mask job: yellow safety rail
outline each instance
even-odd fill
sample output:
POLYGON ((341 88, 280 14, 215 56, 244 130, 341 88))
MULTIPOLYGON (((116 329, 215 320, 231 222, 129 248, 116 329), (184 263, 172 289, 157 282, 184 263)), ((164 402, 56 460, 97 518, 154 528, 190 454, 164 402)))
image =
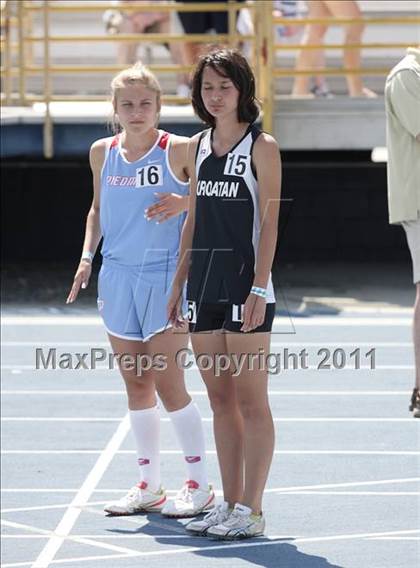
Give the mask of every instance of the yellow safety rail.
MULTIPOLYGON (((118 10, 122 12, 186 12, 221 11, 228 12, 228 33, 211 35, 205 34, 164 34, 160 33, 134 34, 117 34, 112 36, 74 35, 54 35, 50 33, 50 16, 54 13, 67 13, 102 12, 113 6, 108 2, 96 2, 92 4, 63 4, 49 0, 38 3, 19 0, 17 4, 17 42, 12 41, 9 25, 4 27, 5 37, 1 37, 1 45, 4 52, 4 63, 1 70, 4 75, 4 91, 1 98, 5 103, 23 106, 38 101, 45 103, 46 111, 44 129, 44 152, 47 157, 51 157, 53 153, 52 126, 50 103, 54 101, 72 101, 104 100, 105 96, 90 97, 85 95, 55 95, 52 89, 52 76, 59 73, 80 73, 117 72, 126 65, 56 65, 51 63, 50 50, 51 43, 64 42, 139 42, 143 41, 160 43, 173 42, 215 43, 234 46, 243 41, 253 42, 252 62, 257 71, 259 58, 256 51, 255 35, 241 35, 236 32, 236 16, 238 11, 244 7, 243 3, 230 0, 226 3, 169 3, 161 2, 157 4, 144 1, 118 5, 118 10), (43 23, 43 34, 36 36, 27 32, 25 24, 28 14, 42 13, 43 23), (25 46, 43 43, 43 63, 37 66, 25 57, 25 46), (42 75, 44 82, 43 95, 35 95, 27 92, 26 82, 28 75, 42 75), (13 49, 17 49, 17 62, 13 64, 11 54, 13 49), (17 77, 17 91, 13 91, 13 80, 17 77)), ((150 65, 151 70, 158 73, 174 73, 191 72, 192 66, 172 65, 150 65)), ((181 102, 188 103, 189 101, 176 96, 165 96, 162 102, 181 102)), ((10 2, 7 2, 3 11, 6 19, 10 19, 10 2)), ((247 7, 253 11, 255 4, 251 2, 247 7)), ((256 29, 261 27, 255 22, 256 29)))
MULTIPOLYGON (((91 4, 66 4, 51 0, 32 1, 18 0, 15 14, 11 14, 9 1, 2 5, 2 36, 0 40, 3 61, 2 66, 3 84, 2 101, 7 105, 25 105, 38 101, 45 102, 44 141, 44 153, 47 158, 53 156, 53 125, 49 105, 54 101, 72 101, 105 100, 105 96, 69 95, 58 95, 53 92, 52 77, 57 74, 117 72, 125 65, 62 65, 52 64, 50 54, 51 44, 66 42, 70 43, 83 42, 180 42, 215 43, 235 46, 240 42, 247 41, 252 43, 251 63, 256 74, 258 94, 263 110, 263 128, 270 133, 273 129, 274 89, 273 81, 280 76, 314 75, 315 69, 282 69, 275 66, 275 52, 303 49, 384 49, 409 47, 404 43, 325 44, 320 45, 280 44, 275 43, 273 30, 275 25, 302 26, 313 23, 335 26, 356 23, 367 25, 398 24, 420 25, 420 17, 365 17, 358 19, 335 19, 283 18, 273 17, 271 0, 242 3, 230 0, 226 3, 217 2, 192 4, 163 2, 155 4, 144 1, 118 5, 120 12, 228 11, 229 34, 210 35, 204 34, 161 34, 157 33, 102 35, 57 35, 50 32, 52 14, 103 12, 111 7, 111 3, 98 1, 91 4), (249 8, 253 17, 254 35, 239 35, 236 30, 236 13, 244 7, 249 8), (28 92, 26 86, 27 76, 42 75, 44 83, 43 95, 35 95, 28 92), (31 28, 32 15, 42 14, 43 35, 33 35, 31 28), (38 43, 43 44, 43 59, 41 64, 35 65, 31 56, 31 48, 38 43), (12 33, 13 26, 16 30, 13 40, 12 33), (17 89, 13 87, 17 80, 17 89)), ((349 69, 341 68, 316 69, 316 75, 339 75, 356 74, 387 75, 389 68, 371 68, 349 69)), ((173 64, 167 65, 153 65, 149 67, 156 73, 176 73, 189 72, 192 67, 173 64)), ((187 102, 187 100, 174 96, 165 96, 164 102, 187 102)))

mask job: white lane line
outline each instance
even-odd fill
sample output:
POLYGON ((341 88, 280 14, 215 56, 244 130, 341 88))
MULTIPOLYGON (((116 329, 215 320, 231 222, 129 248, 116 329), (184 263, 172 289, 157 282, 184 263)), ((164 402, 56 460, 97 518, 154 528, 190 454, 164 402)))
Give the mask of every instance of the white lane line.
MULTIPOLYGON (((413 456, 420 455, 420 451, 411 450, 407 451, 401 450, 394 450, 390 451, 386 450, 275 450, 274 455, 366 455, 371 456, 375 455, 392 456, 413 456)), ((97 455, 103 453, 99 450, 2 450, 2 455, 97 455)), ((166 455, 183 455, 182 450, 161 450, 159 454, 166 455)), ((115 455, 134 455, 136 450, 121 450, 115 452, 115 455)), ((206 455, 216 455, 216 450, 206 450, 206 455)))
MULTIPOLYGON (((147 552, 138 551, 134 556, 142 557, 165 556, 169 556, 194 552, 202 552, 208 549, 212 551, 217 550, 230 549, 228 550, 265 546, 278 545, 283 542, 290 541, 292 545, 308 542, 318 542, 327 541, 368 539, 369 537, 382 536, 392 536, 418 534, 420 531, 416 530, 411 530, 387 532, 334 535, 319 537, 297 537, 289 535, 271 535, 268 537, 260 537, 250 542, 232 543, 217 545, 187 547, 168 550, 147 551, 147 552)), ((127 557, 127 555, 121 554, 111 555, 78 557, 66 559, 54 560, 51 564, 57 564, 77 562, 86 562, 96 560, 104 560, 109 559, 114 560, 127 557)), ((27 566, 31 563, 13 563, 11 564, 3 564, 3 568, 17 568, 17 566, 27 566)))
MULTIPOLYGON (((381 485, 393 485, 410 483, 420 481, 420 477, 405 477, 407 478, 387 479, 381 479, 374 481, 361 481, 341 483, 327 483, 315 485, 306 485, 287 487, 272 487, 264 489, 264 494, 287 494, 292 491, 294 495, 306 491, 320 489, 324 489, 352 487, 363 487, 381 485)), ((31 507, 16 507, 1 510, 1 513, 13 513, 27 511, 38 511, 50 509, 58 509, 69 506, 68 503, 59 505, 46 505, 31 507)), ((126 489, 95 489, 94 493, 126 493, 126 489)), ((106 501, 91 501, 85 505, 91 507, 95 505, 100 505, 106 503, 106 501)), ((166 489, 168 496, 177 493, 178 489, 166 489)), ((47 490, 55 492, 69 492, 73 490, 67 489, 65 490, 47 490)), ((222 496, 222 490, 215 490, 217 498, 222 496)), ((405 492, 393 492, 402 496, 405 492)), ((389 492, 383 492, 385 496, 389 492)), ((26 491, 22 488, 21 492, 26 491)), ((337 491, 333 494, 339 494, 337 491)), ((370 495, 373 493, 367 493, 370 495)))
POLYGON ((383 536, 394 536, 401 535, 420 534, 420 529, 408 529, 410 530, 392 531, 388 532, 370 533, 351 534, 345 535, 341 535, 318 537, 299 537, 292 543, 313 542, 332 541, 336 540, 359 539, 359 538, 366 539, 370 539, 370 537, 383 536))
POLYGON ((334 488, 340 488, 364 486, 370 486, 392 484, 402 484, 416 482, 420 482, 420 477, 411 477, 407 478, 401 478, 387 479, 368 481, 345 482, 326 484, 296 486, 292 486, 280 488, 270 488, 265 490, 265 492, 283 492, 299 490, 321 489, 334 488))
MULTIPOLYGON (((1 493, 26 493, 24 492, 33 493, 77 493, 79 488, 74 488, 72 489, 66 488, 11 488, 1 488, 1 493)), ((124 491, 124 490, 118 490, 119 493, 124 491)), ((125 489, 125 492, 127 492, 127 489, 125 489)), ((99 490, 94 490, 97 491, 99 490)))
POLYGON ((394 326, 392 327, 403 326, 412 326, 412 318, 400 317, 402 318, 392 317, 353 317, 349 316, 344 317, 336 316, 314 316, 306 318, 293 317, 289 318, 275 316, 274 326, 288 327, 288 331, 280 331, 274 328, 271 335, 281 334, 285 335, 294 333, 291 328, 324 326, 329 327, 348 327, 352 326, 371 327, 394 326))
MULTIPOLYGON (((67 535, 64 539, 71 541, 96 547, 102 549, 111 550, 115 552, 121 552, 129 554, 137 552, 135 550, 96 541, 89 538, 85 538, 79 535, 67 535)), ((27 531, 42 534, 30 535, 26 536, 34 536, 46 538, 50 538, 54 536, 54 532, 29 525, 5 520, 1 520, 2 525, 18 529, 23 529, 27 531)), ((99 534, 95 537, 98 538, 99 534)))
MULTIPOLYGON (((411 477, 407 478, 386 479, 369 481, 345 482, 325 484, 293 486, 274 488, 266 488, 263 493, 272 493, 316 489, 320 489, 346 487, 369 486, 388 484, 400 484, 416 482, 420 481, 420 477, 411 477)), ((7 493, 74 493, 78 491, 78 488, 58 488, 54 489, 50 488, 2 488, 0 492, 7 493)), ((94 489, 93 493, 113 493, 123 494, 127 492, 127 489, 103 488, 98 489, 94 489)), ((176 493, 178 489, 167 490, 168 493, 176 493)), ((86 505, 91 505, 91 502, 86 505)))
MULTIPOLYGON (((26 507, 22 507, 8 508, 0 509, 2 514, 15 512, 34 511, 49 510, 66 508, 71 506, 71 503, 65 503, 63 504, 53 505, 49 505, 26 507)), ((97 502, 90 502, 85 505, 87 506, 92 506, 104 504, 107 501, 99 501, 97 502)), ((83 510, 86 508, 82 507, 80 508, 83 510)), ((53 533, 48 533, 51 534, 53 533)))
POLYGON ((309 495, 313 496, 317 495, 328 496, 381 496, 386 497, 390 496, 394 497, 399 496, 420 496, 420 491, 405 492, 383 491, 321 491, 289 491, 280 493, 283 495, 295 495, 293 496, 302 495, 309 495))
MULTIPOLYGON (((135 534, 127 535, 99 535, 95 534, 89 535, 80 535, 80 538, 98 538, 107 540, 111 539, 124 540, 151 539, 181 539, 192 538, 187 532, 185 535, 164 535, 166 534, 158 535, 135 534)), ((365 540, 390 540, 388 541, 404 540, 408 541, 411 540, 416 541, 420 540, 420 537, 410 536, 388 536, 390 537, 383 536, 381 537, 370 537, 365 540)), ((11 535, 3 534, 1 539, 43 539, 48 538, 48 535, 37 535, 17 534, 11 535)))
POLYGON ((403 536, 397 537, 399 536, 393 537, 388 537, 382 536, 384 537, 371 537, 366 540, 382 540, 397 541, 395 540, 403 541, 407 541, 411 540, 416 541, 420 541, 420 537, 407 537, 403 536))
POLYGON ((72 325, 84 327, 85 326, 102 326, 103 324, 102 319, 98 316, 70 316, 66 315, 52 316, 46 316, 38 315, 32 316, 28 315, 14 316, 10 315, 1 317, 1 322, 3 327, 12 326, 39 326, 43 325, 48 326, 65 326, 72 325))
MULTIPOLYGON (((381 348, 379 347, 396 348, 412 348, 412 342, 382 342, 372 341, 368 342, 364 341, 350 341, 332 342, 328 341, 320 342, 310 342, 302 340, 303 341, 271 341, 270 346, 280 346, 285 348, 298 346, 303 347, 341 347, 343 346, 381 348)), ((2 342, 2 347, 93 347, 97 347, 102 348, 107 346, 110 350, 110 345, 108 341, 100 341, 93 340, 89 341, 6 341, 2 342)))
POLYGON ((80 507, 83 507, 89 499, 92 493, 108 467, 115 454, 123 442, 130 428, 129 416, 128 412, 121 421, 116 431, 104 449, 87 477, 57 526, 52 537, 50 538, 32 566, 32 568, 47 568, 54 559, 64 540, 70 533, 82 510, 80 507))
POLYGON ((60 347, 89 347, 93 348, 97 347, 99 348, 108 347, 110 353, 111 351, 109 341, 98 341, 94 340, 88 341, 38 341, 35 340, 31 341, 2 341, 2 347, 60 347))
MULTIPOLYGON (((353 365, 349 365, 339 369, 319 369, 319 365, 308 365, 304 368, 282 368, 279 374, 295 371, 304 372, 310 370, 318 370, 323 374, 347 371, 357 371, 366 370, 371 371, 386 370, 384 371, 393 370, 414 370, 415 366, 413 365, 377 365, 373 368, 369 365, 361 365, 357 368, 353 365)), ((65 371, 74 373, 78 373, 110 371, 117 372, 117 368, 112 369, 107 365, 96 365, 95 367, 81 368, 63 368, 65 369, 49 367, 37 369, 34 364, 5 364, 0 366, 2 370, 30 370, 36 372, 54 372, 65 371)), ((189 368, 184 370, 186 373, 199 370, 197 365, 193 364, 189 368)))
MULTIPOLYGON (((399 390, 347 391, 338 390, 333 391, 275 390, 269 390, 267 394, 275 396, 357 396, 407 396, 411 394, 410 390, 399 390)), ((71 395, 75 396, 82 395, 126 396, 126 390, 1 390, 1 395, 60 395, 71 395)), ((191 396, 207 396, 207 390, 187 390, 191 396)))
MULTIPOLYGON (((412 317, 383 317, 378 315, 377 317, 328 316, 290 317, 280 316, 276 316, 274 320, 274 326, 286 326, 288 330, 286 334, 294 334, 293 327, 320 326, 370 326, 374 327, 383 326, 408 326, 412 325, 412 317)), ((43 325, 48 326, 68 326, 73 325, 78 327, 93 326, 103 326, 102 319, 98 316, 70 316, 66 315, 54 316, 2 316, 2 326, 39 326, 43 325)), ((274 334, 280 331, 273 329, 274 334)))
MULTIPOLYGON (((373 417, 296 417, 280 418, 274 417, 273 422, 278 423, 298 422, 311 423, 315 422, 322 423, 348 423, 359 422, 363 423, 367 422, 372 423, 407 423, 419 426, 420 422, 412 418, 373 417)), ((121 418, 99 417, 24 417, 2 417, 0 422, 25 422, 29 421, 34 422, 120 422, 121 418)), ((213 417, 202 417, 202 423, 213 423, 213 417)), ((160 422, 170 422, 171 418, 161 418, 160 422)))
MULTIPOLYGON (((186 531, 184 535, 175 534, 173 535, 160 534, 146 535, 148 534, 110 535, 97 534, 87 535, 79 535, 78 539, 93 539, 98 538, 107 540, 112 539, 123 540, 152 539, 191 539, 191 536, 186 531)), ((2 539, 44 539, 49 537, 49 535, 38 535, 16 534, 10 535, 2 534, 2 539)), ((75 540, 72 538, 67 536, 66 540, 75 540)))
MULTIPOLYGON (((287 491, 267 491, 263 492, 276 496, 296 496, 300 495, 307 496, 309 495, 314 496, 318 495, 323 496, 371 496, 394 497, 420 496, 420 491, 349 491, 297 490, 291 490, 287 491)), ((1 510, 1 514, 21 512, 55 510, 64 509, 70 506, 70 504, 63 504, 61 505, 53 505, 28 507, 6 508, 1 510)), ((94 502, 87 503, 85 507, 81 507, 82 512, 91 512, 93 506, 100 506, 101 508, 95 511, 104 516, 102 506, 106 504, 108 500, 94 502)), ((215 491, 216 497, 223 497, 222 490, 215 491)), ((167 491, 168 495, 175 496, 177 490, 167 491)), ((50 532, 50 536, 54 534, 50 532)))
MULTIPOLYGON (((286 348, 290 346, 313 347, 334 347, 351 346, 355 348, 360 347, 365 347, 378 348, 382 347, 391 348, 399 348, 403 347, 412 348, 414 343, 410 342, 397 342, 387 341, 383 342, 371 341, 370 342, 353 340, 354 341, 348 341, 332 342, 328 341, 320 342, 310 342, 302 340, 303 341, 271 341, 269 346, 278 346, 286 348)), ((31 343, 29 344, 33 345, 35 344, 31 343)))

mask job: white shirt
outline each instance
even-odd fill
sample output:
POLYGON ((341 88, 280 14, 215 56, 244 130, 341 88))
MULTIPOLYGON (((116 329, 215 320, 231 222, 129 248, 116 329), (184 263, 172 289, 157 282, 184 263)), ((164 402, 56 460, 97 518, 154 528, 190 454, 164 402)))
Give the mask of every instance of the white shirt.
POLYGON ((420 140, 415 138, 420 136, 420 48, 409 48, 405 57, 392 69, 387 78, 385 89, 385 95, 387 126, 388 164, 388 202, 390 223, 396 223, 413 220, 420 218, 420 140))

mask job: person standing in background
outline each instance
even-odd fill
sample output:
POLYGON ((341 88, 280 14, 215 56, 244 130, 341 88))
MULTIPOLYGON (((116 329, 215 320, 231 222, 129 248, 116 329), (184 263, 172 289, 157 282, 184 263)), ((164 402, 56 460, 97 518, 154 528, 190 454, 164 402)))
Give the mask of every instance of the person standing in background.
MULTIPOLYGON (((218 34, 225 34, 229 33, 228 18, 228 11, 204 11, 202 12, 179 12, 178 14, 186 34, 206 34, 213 30, 218 34)), ((193 65, 197 63, 199 57, 203 50, 203 46, 201 43, 186 41, 183 45, 183 58, 186 65, 193 65)), ((191 3, 197 3, 197 0, 176 0, 176 2, 191 3)), ((203 0, 199 3, 211 3, 213 0, 203 0)), ((219 0, 220 3, 227 3, 229 0, 219 0)), ((245 1, 243 0, 236 0, 239 2, 245 1)))
MULTIPOLYGON (((361 12, 356 0, 309 0, 307 17, 312 19, 321 18, 338 18, 361 19, 361 12)), ((297 57, 296 70, 317 69, 325 67, 325 55, 322 50, 310 49, 302 49, 297 57)), ((364 86, 361 75, 355 74, 347 74, 346 78, 349 95, 353 97, 360 97, 375 98, 377 94, 364 86)), ((328 24, 307 24, 301 44, 306 45, 323 43, 325 35, 328 29, 328 24)), ((360 44, 365 25, 361 23, 345 24, 345 45, 360 44)), ((345 69, 359 69, 361 65, 361 50, 358 48, 344 49, 343 60, 345 69)), ((298 75, 295 79, 292 92, 292 96, 305 96, 310 94, 309 83, 310 79, 309 75, 298 75)))
MULTIPOLYGON (((103 17, 107 34, 129 34, 160 33, 160 34, 183 33, 183 29, 176 12, 162 11, 150 12, 136 11, 125 12, 118 9, 125 6, 129 7, 136 0, 116 0, 114 3, 115 9, 106 10, 103 17)), ((133 42, 120 42, 118 46, 117 57, 118 64, 134 64, 137 60, 137 51, 139 44, 138 40, 133 42)), ((173 62, 179 65, 184 65, 184 51, 181 43, 177 42, 171 42, 163 44, 170 52, 173 62)), ((188 75, 180 72, 177 76, 177 94, 182 97, 189 98, 190 92, 188 85, 188 75)), ((154 0, 150 3, 156 4, 158 11, 158 6, 163 0, 154 0)))
POLYGON ((388 164, 388 198, 390 223, 402 224, 405 230, 413 264, 413 278, 416 289, 414 309, 413 331, 416 377, 409 408, 414 417, 420 418, 420 44, 415 48, 409 48, 405 57, 392 69, 387 78, 385 89, 387 128, 388 164))

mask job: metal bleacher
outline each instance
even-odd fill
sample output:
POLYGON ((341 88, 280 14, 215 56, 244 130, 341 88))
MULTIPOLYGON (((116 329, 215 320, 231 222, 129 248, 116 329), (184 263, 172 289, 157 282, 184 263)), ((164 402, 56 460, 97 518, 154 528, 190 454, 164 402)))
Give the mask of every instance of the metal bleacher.
MULTIPOLYGON (((389 19, 398 22, 367 26, 363 38, 363 43, 386 45, 382 48, 363 49, 363 67, 367 85, 379 94, 378 99, 351 99, 346 94, 344 76, 327 76, 328 84, 335 96, 330 99, 299 99, 290 96, 296 49, 273 51, 274 67, 290 74, 273 78, 273 96, 264 104, 272 106, 272 119, 270 127, 284 149, 368 149, 385 144, 383 90, 386 73, 378 73, 377 69, 390 70, 405 53, 404 44, 420 44, 419 2, 407 1, 392 2, 363 0, 359 2, 364 17, 389 19)), ((49 79, 54 97, 48 104, 51 121, 57 135, 59 126, 71 128, 82 125, 90 125, 92 134, 100 131, 109 113, 107 98, 110 79, 115 72, 103 71, 89 73, 76 71, 78 66, 102 67, 116 64, 116 42, 74 42, 50 42, 49 57, 52 65, 67 65, 76 67, 73 73, 53 73, 49 79), (70 95, 76 100, 62 100, 70 95)), ((2 153, 8 157, 22 151, 21 129, 26 126, 27 152, 34 152, 45 124, 45 74, 28 73, 25 79, 25 92, 29 99, 22 105, 18 98, 9 102, 3 96, 2 125, 5 130, 2 153), (30 101, 30 97, 40 99, 30 101)), ((70 13, 50 12, 50 33, 54 35, 105 35, 101 11, 74 11, 70 13)), ((164 104, 162 119, 187 134, 199 128, 190 106, 183 104, 164 104)), ((164 46, 145 39, 138 48, 138 58, 149 64, 167 66, 171 63, 169 53, 164 46)), ((45 45, 39 42, 26 43, 22 60, 34 66, 41 65, 45 54, 45 45)), ((79 146, 67 146, 69 137, 64 134, 55 139, 54 153, 84 152, 91 140, 81 140, 79 146)), ((29 25, 33 36, 43 36, 43 11, 31 12, 29 25)), ((176 90, 176 77, 174 73, 158 73, 165 94, 173 95, 176 90)), ((326 52, 328 69, 342 68, 341 49, 330 49, 326 52)), ((324 43, 341 44, 343 32, 339 26, 331 26, 324 43)), ((94 1, 53 2, 63 5, 90 5, 94 1)), ((12 91, 18 91, 19 76, 16 72, 11 79, 12 91)), ((10 61, 18 66, 18 54, 11 49, 10 61)), ((258 0, 254 8, 257 12, 265 2, 258 0)), ((43 1, 32 0, 42 8, 43 1)), ((294 38, 294 44, 299 43, 299 36, 294 38)), ((15 33, 17 44, 21 38, 15 33)))

